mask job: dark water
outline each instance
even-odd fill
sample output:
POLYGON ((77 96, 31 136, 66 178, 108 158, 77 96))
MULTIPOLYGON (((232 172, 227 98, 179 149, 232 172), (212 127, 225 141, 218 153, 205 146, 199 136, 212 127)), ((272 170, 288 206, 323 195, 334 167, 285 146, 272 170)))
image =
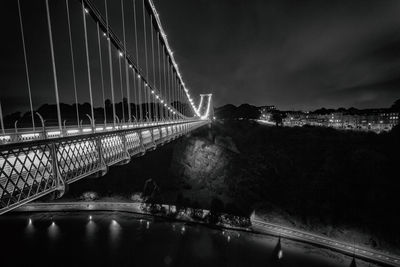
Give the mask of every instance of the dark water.
MULTIPOLYGON (((0 217, 1 241, 1 261, 0 266, 145 266, 177 266, 181 267, 196 266, 257 266, 270 267, 269 261, 273 250, 277 242, 276 238, 244 233, 222 231, 196 225, 189 225, 182 223, 140 219, 132 215, 120 213, 92 213, 78 212, 72 213, 5 215, 0 217)), ((334 267, 348 266, 347 260, 341 265, 334 259, 321 255, 307 253, 305 249, 283 240, 282 244, 283 250, 282 266, 334 267)))

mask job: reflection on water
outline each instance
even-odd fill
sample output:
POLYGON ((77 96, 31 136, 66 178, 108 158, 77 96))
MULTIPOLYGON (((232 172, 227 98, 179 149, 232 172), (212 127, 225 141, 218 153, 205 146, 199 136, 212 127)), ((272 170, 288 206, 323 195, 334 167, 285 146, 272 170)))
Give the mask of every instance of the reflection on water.
MULTIPOLYGON (((188 225, 181 222, 170 222, 139 219, 131 215, 115 213, 102 213, 69 213, 51 214, 7 215, 0 217, 0 226, 3 232, 2 239, 2 254, 8 256, 3 259, 1 266, 138 266, 173 266, 177 267, 198 266, 255 266, 272 267, 269 261, 277 245, 278 239, 274 237, 267 237, 233 231, 224 231, 193 225, 188 225)), ((350 259, 340 265, 329 259, 305 253, 299 247, 295 248, 286 244, 282 241, 279 257, 281 266, 335 267, 348 266, 350 259)))
POLYGON ((89 220, 86 225, 86 236, 87 240, 93 240, 94 238, 94 237, 96 230, 96 223, 91 220, 89 220))
POLYGON ((31 236, 33 234, 34 230, 33 222, 31 218, 29 218, 28 221, 28 223, 25 229, 25 234, 26 232, 27 236, 31 236))
POLYGON ((110 232, 110 240, 111 240, 110 244, 113 249, 117 248, 119 242, 120 242, 119 238, 120 239, 121 226, 120 225, 115 219, 112 219, 110 223, 110 228, 109 226, 110 232))
POLYGON ((58 237, 59 233, 59 228, 54 221, 52 221, 50 227, 49 225, 48 231, 50 239, 54 240, 55 239, 58 237))

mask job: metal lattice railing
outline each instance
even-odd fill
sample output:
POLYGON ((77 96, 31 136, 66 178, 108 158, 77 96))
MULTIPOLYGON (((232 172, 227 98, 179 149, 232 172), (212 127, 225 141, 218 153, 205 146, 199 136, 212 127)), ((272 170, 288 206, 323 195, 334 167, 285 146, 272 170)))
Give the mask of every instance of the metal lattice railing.
POLYGON ((155 148, 205 124, 209 121, 190 121, 188 122, 179 122, 172 125, 150 126, 139 129, 121 129, 110 132, 89 133, 85 135, 69 136, 59 138, 27 141, 27 142, 11 143, 0 145, 0 214, 6 212, 23 204, 55 191, 61 196, 65 190, 66 185, 93 174, 100 172, 104 174, 109 166, 119 163, 129 162, 130 157, 155 148))
POLYGON ((52 191, 56 189, 56 179, 53 168, 51 150, 51 144, 38 144, 31 146, 20 146, 13 149, 3 150, 0 151, 0 210, 16 204, 26 199, 36 195, 41 195, 52 191))
POLYGON ((59 143, 56 146, 58 166, 60 174, 63 180, 67 182, 79 179, 98 170, 101 166, 102 162, 100 157, 99 146, 96 137, 92 136, 87 138, 74 139, 59 143))

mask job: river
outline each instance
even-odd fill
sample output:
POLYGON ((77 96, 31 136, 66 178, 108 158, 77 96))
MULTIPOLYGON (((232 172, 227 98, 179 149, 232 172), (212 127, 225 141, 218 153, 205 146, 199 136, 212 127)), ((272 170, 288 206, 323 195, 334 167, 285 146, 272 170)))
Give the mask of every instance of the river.
MULTIPOLYGON (((273 251, 277 243, 277 238, 241 232, 213 229, 198 225, 190 225, 180 222, 171 222, 159 219, 149 218, 144 219, 132 214, 117 212, 70 212, 66 213, 37 213, 7 214, 0 217, 1 237, 1 253, 2 257, 0 266, 162 266, 186 267, 191 266, 254 266, 273 267, 269 262, 273 251)), ((335 267, 349 266, 349 259, 341 257, 329 257, 323 253, 312 253, 290 241, 282 240, 283 256, 281 260, 282 266, 335 267)))

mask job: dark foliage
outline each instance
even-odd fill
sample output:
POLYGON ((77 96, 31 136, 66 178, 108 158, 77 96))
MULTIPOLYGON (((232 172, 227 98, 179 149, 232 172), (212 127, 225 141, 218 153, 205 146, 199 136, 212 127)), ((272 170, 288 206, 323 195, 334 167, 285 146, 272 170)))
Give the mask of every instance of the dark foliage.
POLYGON ((229 104, 216 109, 215 110, 215 116, 219 119, 241 119, 239 118, 246 119, 258 119, 260 116, 260 112, 258 107, 247 104, 243 104, 237 107, 233 105, 229 104))
POLYGON ((217 125, 212 129, 222 135, 231 135, 241 153, 236 156, 233 163, 234 168, 227 183, 237 202, 250 206, 265 202, 273 203, 306 222, 316 220, 322 223, 334 225, 343 223, 365 229, 398 242, 400 241, 397 228, 400 222, 398 194, 400 187, 398 167, 398 157, 400 149, 400 127, 396 126, 392 132, 378 135, 372 133, 342 132, 327 128, 310 127, 296 128, 279 128, 263 126, 245 121, 232 121, 221 125, 217 125))

